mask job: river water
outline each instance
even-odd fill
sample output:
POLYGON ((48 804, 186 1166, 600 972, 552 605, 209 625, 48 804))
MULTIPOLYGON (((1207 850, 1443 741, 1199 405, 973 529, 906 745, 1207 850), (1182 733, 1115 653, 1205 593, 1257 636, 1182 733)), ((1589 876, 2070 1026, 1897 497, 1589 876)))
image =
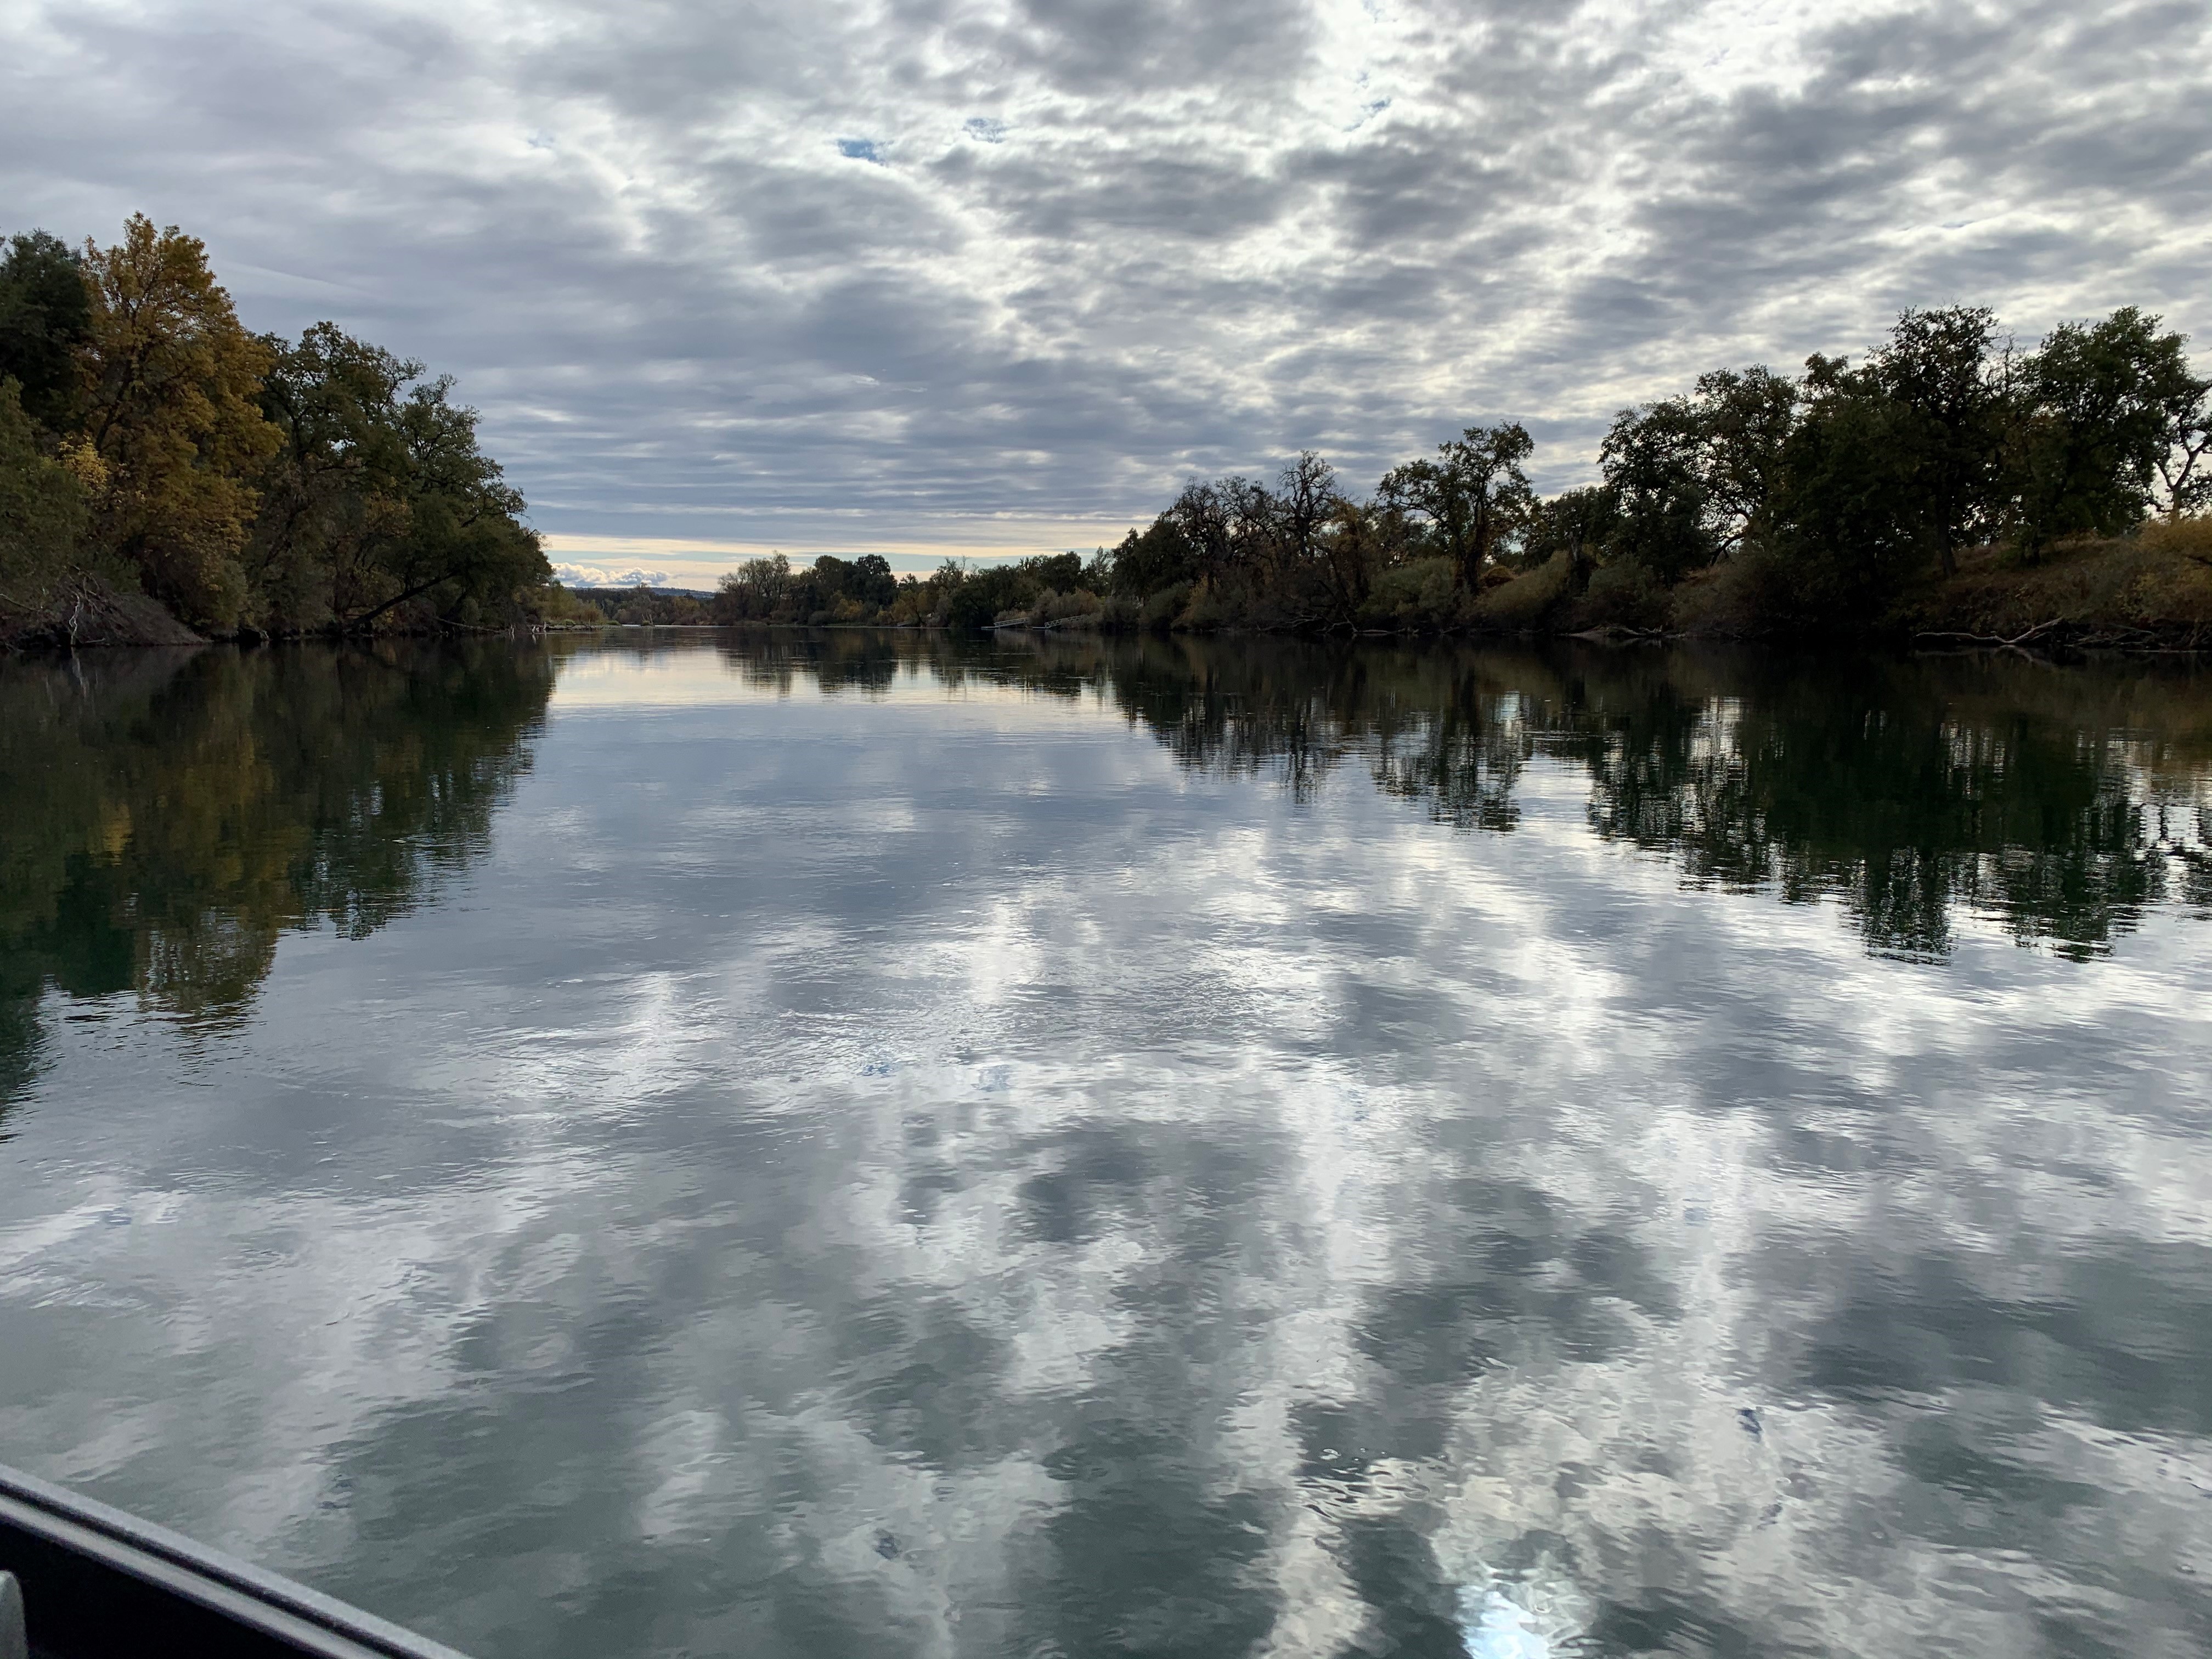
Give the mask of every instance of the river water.
POLYGON ((0 671, 0 1458, 172 1525, 482 1656, 1006 1656, 2178 1655, 2212 1643, 2212 669, 1622 652, 643 634, 542 647, 119 653, 0 671))

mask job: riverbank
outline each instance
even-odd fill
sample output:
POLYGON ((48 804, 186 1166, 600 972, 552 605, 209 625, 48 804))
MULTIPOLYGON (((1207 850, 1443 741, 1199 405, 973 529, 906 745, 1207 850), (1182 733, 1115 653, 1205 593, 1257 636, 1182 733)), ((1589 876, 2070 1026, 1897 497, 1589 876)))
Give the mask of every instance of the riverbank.
MULTIPOLYGON (((1332 623, 1291 613, 1222 584, 1179 584, 1146 597, 1095 594, 1078 580, 1015 607, 959 619, 900 614, 761 619, 718 616, 718 605, 691 597, 683 621, 611 622, 606 611, 555 586, 518 605, 510 628, 465 628, 466 634, 592 632, 609 628, 697 629, 720 625, 990 629, 1076 634, 1326 635, 1386 637, 1574 637, 1610 639, 1775 639, 1932 647, 2156 652, 2212 650, 2212 518, 2150 522, 2132 536, 2060 544, 2032 564, 1996 546, 1966 550, 1950 578, 1931 577, 1906 590, 1886 610, 1839 620, 1832 611, 1808 612, 1787 572, 1754 555, 1742 555, 1662 588, 1633 566, 1579 566, 1565 553, 1524 572, 1493 566, 1472 596, 1456 584, 1448 561, 1416 561, 1381 571, 1352 621, 1332 623)), ((88 579, 68 585, 38 612, 0 617, 0 650, 37 651, 105 646, 179 646, 228 638, 256 642, 269 635, 197 633, 155 599, 88 579)))
POLYGON ((1203 583, 1170 589, 1141 600, 1054 591, 994 619, 998 628, 1068 632, 1133 633, 1334 632, 1389 636, 1536 635, 1629 638, 1812 639, 1844 642, 2165 651, 2212 649, 2212 518, 2148 524, 2135 535, 2058 544, 2031 564, 1998 546, 1965 550, 1953 576, 1929 578, 1906 589, 1888 607, 1846 617, 1809 611, 1786 569, 1754 554, 1741 555, 1664 588, 1633 565, 1588 566, 1563 553, 1528 571, 1492 568, 1473 595, 1456 586, 1447 561, 1418 561, 1382 571, 1350 620, 1325 629, 1297 617, 1275 617, 1203 583))
POLYGON ((64 651, 91 646, 175 647, 207 643, 205 636, 182 623, 170 610, 142 592, 125 592, 93 579, 66 581, 40 606, 11 614, 0 610, 0 651, 64 651))
POLYGON ((2008 563, 1992 550, 1979 550, 1962 560, 1959 574, 1899 608, 1893 625, 1923 638, 2017 643, 2030 637, 2093 649, 2212 649, 2212 518, 2150 524, 2135 537, 2058 549, 2031 567, 2008 563))
POLYGON ((337 640, 539 635, 549 632, 592 631, 618 625, 596 618, 580 619, 556 604, 510 605, 511 619, 504 625, 458 623, 411 613, 386 627, 368 630, 327 625, 313 629, 266 629, 248 626, 228 629, 195 629, 159 599, 93 575, 65 578, 40 605, 0 611, 0 653, 40 653, 99 647, 169 647, 216 643, 258 644, 277 640, 337 640))

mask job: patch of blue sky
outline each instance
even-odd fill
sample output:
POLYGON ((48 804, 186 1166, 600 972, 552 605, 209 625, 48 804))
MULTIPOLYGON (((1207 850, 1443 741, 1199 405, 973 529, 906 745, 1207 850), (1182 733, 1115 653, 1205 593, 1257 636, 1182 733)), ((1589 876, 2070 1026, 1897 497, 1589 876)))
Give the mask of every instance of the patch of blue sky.
POLYGON ((887 164, 887 146, 875 139, 859 137, 840 137, 836 141, 841 155, 848 158, 861 160, 879 166, 887 164))

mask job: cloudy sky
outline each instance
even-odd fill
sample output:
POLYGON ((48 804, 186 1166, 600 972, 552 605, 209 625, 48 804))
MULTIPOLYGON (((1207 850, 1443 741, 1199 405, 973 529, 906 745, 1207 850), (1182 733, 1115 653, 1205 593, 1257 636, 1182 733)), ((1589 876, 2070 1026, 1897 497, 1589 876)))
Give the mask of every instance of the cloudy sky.
POLYGON ((562 563, 697 580, 751 551, 883 550, 911 569, 951 553, 1024 552, 1112 540, 1192 473, 1268 471, 1301 447, 1323 450, 1358 483, 1474 420, 1522 418, 1538 436, 1544 483, 1579 476, 1612 410, 1715 365, 1861 349, 1904 305, 1991 302, 2025 338, 2063 319, 2142 303, 2212 346, 2212 11, 2198 0, 1897 5, 1753 0, 879 0, 878 3, 562 4, 562 0, 322 0, 272 8, 203 1, 15 0, 0 11, 0 226, 108 238, 133 210, 202 234, 250 325, 290 331, 324 316, 457 375, 562 563))

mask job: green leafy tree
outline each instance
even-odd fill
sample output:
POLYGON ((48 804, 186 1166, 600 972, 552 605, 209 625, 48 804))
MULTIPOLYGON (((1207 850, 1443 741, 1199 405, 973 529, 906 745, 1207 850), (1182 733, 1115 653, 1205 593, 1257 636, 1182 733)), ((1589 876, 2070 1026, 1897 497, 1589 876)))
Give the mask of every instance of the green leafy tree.
POLYGON ((1522 537, 1519 562, 1525 569, 1539 568, 1558 554, 1566 554, 1578 585, 1586 580, 1622 526, 1622 514, 1618 491, 1610 485, 1601 484, 1570 489, 1535 505, 1522 537))
POLYGON ((1436 459, 1407 462, 1385 476, 1377 489, 1385 502, 1425 518, 1439 550, 1453 560, 1459 586, 1471 591, 1479 586, 1486 565, 1505 537, 1523 521, 1535 501, 1522 465, 1533 453, 1534 442, 1522 425, 1509 422, 1492 428, 1470 427, 1459 438, 1439 446, 1436 459))
POLYGON ((2008 377, 1997 345, 1996 313, 1985 307, 1955 307, 1940 310, 1906 310, 1886 343, 1869 356, 1863 372, 1864 390, 1889 398, 1897 406, 1895 439, 1910 456, 1909 465, 1885 469, 1901 478, 1920 537, 1947 576, 1955 572, 1957 550, 1993 532, 2000 507, 2001 466, 2009 404, 2008 377))
POLYGON ((1773 509, 1776 548, 1796 570, 1800 623, 1817 614, 1881 603, 1897 591, 1924 561, 1921 514, 1914 489, 1917 460, 1912 441, 1920 429, 1911 406, 1890 395, 1875 374, 1850 370, 1844 359, 1814 356, 1808 363, 1808 402, 1784 454, 1784 478, 1773 509))
POLYGON ((950 587, 945 604, 947 625, 971 632, 988 629, 1001 614, 1026 610, 1047 593, 1073 593, 1081 586, 1085 565, 1080 555, 1071 551, 1054 555, 1036 556, 1009 563, 963 572, 950 587))
POLYGON ((2166 448, 2157 459, 2159 506, 2171 520, 2212 508, 2212 380, 2194 376, 2167 379, 2162 411, 2166 427, 2166 448))
POLYGON ((34 614, 43 608, 74 562, 87 515, 82 490, 68 470, 46 453, 38 428, 22 408, 14 378, 0 378, 0 615, 21 617, 34 614))
POLYGON ((1132 529, 1109 556, 1109 586, 1113 592, 1140 599, 1176 585, 1195 580, 1200 569, 1199 553, 1177 514, 1172 511, 1161 514, 1142 533, 1132 529))
POLYGON ((398 606, 420 601, 439 622, 472 623, 512 603, 521 592, 551 577, 538 537, 521 521, 526 504, 477 440, 477 411, 452 401, 450 376, 413 386, 398 410, 398 433, 406 453, 405 531, 379 544, 373 565, 338 591, 337 613, 349 628, 365 630, 398 606))
POLYGON ((766 556, 750 559, 720 579, 713 605, 714 620, 724 624, 779 619, 790 597, 794 578, 787 557, 779 552, 766 556))
POLYGON ((1017 568, 1024 571, 1040 591, 1072 592, 1080 586, 1083 577, 1083 560, 1079 555, 1071 550, 1059 554, 1036 556, 1020 562, 1017 568))
POLYGON ((15 380, 22 410, 52 434, 70 432, 81 409, 82 392, 77 358, 89 335, 91 304, 83 271, 74 252, 58 239, 41 230, 11 236, 0 263, 0 376, 15 380))
POLYGON ((1606 538, 1610 559, 1638 565, 1668 586, 1748 543, 1762 544, 1770 538, 1771 509, 1802 399, 1797 383, 1762 366, 1713 371, 1699 377, 1692 393, 1620 412, 1601 451, 1610 522, 1606 538))
POLYGON ((969 572, 950 595, 946 615, 948 625, 962 631, 979 631, 988 629, 1000 614, 1019 609, 1034 599, 1039 590, 1032 576, 1017 563, 989 567, 969 572))
POLYGON ((889 605, 896 599, 897 582, 887 559, 880 554, 864 554, 853 561, 848 582, 849 591, 864 604, 878 609, 889 605))
POLYGON ((1747 541, 1761 542, 1768 536, 1770 509, 1778 488, 1786 448, 1797 417, 1801 395, 1796 383, 1759 365, 1744 370, 1722 369, 1700 376, 1687 409, 1687 421, 1696 434, 1698 477, 1714 555, 1723 556, 1747 541))
POLYGON ((2139 523, 2149 504, 2160 460, 2169 459, 2176 438, 2174 412, 2203 398, 2202 386, 2189 367, 2183 335, 2159 331, 2160 319, 2130 306, 2095 324, 2062 324, 2021 367, 2021 398, 2010 447, 2021 547, 2032 559, 2053 540, 2075 534, 2116 534, 2139 523))
POLYGON ((1609 558, 1639 565, 1659 581, 1672 586, 1692 571, 1711 564, 1722 549, 1711 523, 1711 498, 1705 482, 1705 426, 1698 410, 1686 398, 1674 398, 1620 412, 1601 448, 1601 464, 1606 485, 1618 506, 1619 518, 1608 544, 1609 558))
POLYGON ((295 344, 269 339, 273 363, 262 387, 261 408, 282 437, 258 483, 263 502, 246 554, 254 615, 266 625, 297 629, 331 621, 340 596, 375 592, 390 546, 412 527, 409 499, 412 460, 399 416, 405 386, 422 376, 424 366, 349 337, 331 322, 307 328, 295 344))

